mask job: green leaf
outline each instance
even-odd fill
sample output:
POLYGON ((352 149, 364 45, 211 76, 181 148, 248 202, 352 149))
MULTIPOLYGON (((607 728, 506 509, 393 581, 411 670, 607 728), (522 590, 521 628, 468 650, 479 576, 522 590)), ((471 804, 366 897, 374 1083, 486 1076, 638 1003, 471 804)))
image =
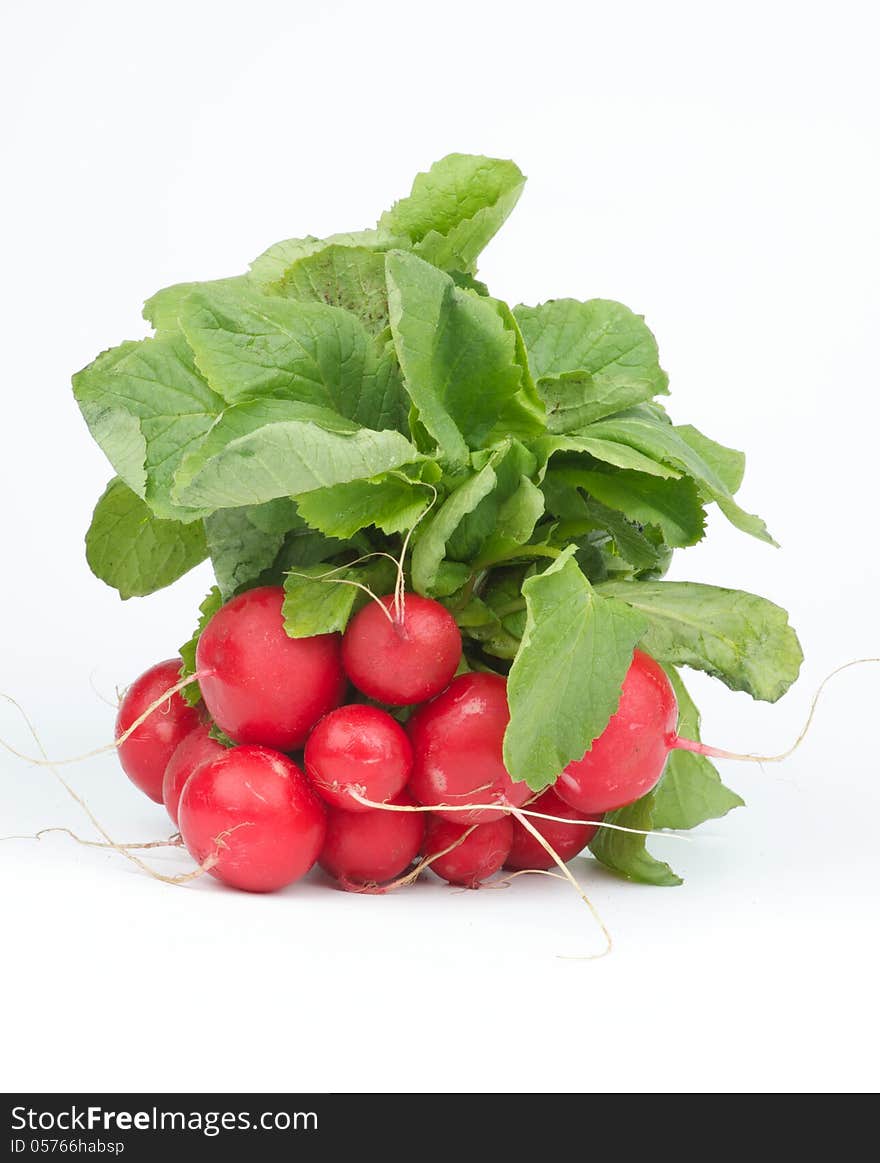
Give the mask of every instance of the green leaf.
MULTIPOLYGON (((734 808, 745 805, 741 797, 723 785, 717 771, 708 758, 680 749, 670 752, 662 779, 655 789, 654 827, 681 830, 694 828, 707 820, 722 817, 734 808)), ((700 715, 675 668, 667 667, 666 672, 674 688, 679 710, 677 733, 683 739, 700 740, 700 715)))
POLYGON ((292 505, 272 511, 275 501, 270 504, 218 510, 204 521, 212 564, 224 601, 253 585, 279 582, 284 571, 294 565, 309 565, 326 560, 346 548, 345 542, 328 538, 310 528, 292 505))
POLYGON ((585 541, 592 551, 601 551, 608 548, 608 554, 603 554, 603 561, 610 555, 619 554, 636 570, 653 570, 659 566, 666 551, 658 530, 653 526, 644 527, 615 510, 578 491, 574 474, 571 479, 564 471, 554 470, 547 473, 543 484, 548 510, 561 520, 550 531, 551 544, 563 546, 572 541, 577 542, 579 553, 585 546, 585 541))
POLYGON ((459 592, 468 582, 471 576, 471 570, 469 566, 458 562, 446 560, 441 562, 437 569, 436 576, 431 586, 431 593, 436 598, 447 598, 459 592))
POLYGON ((746 459, 744 453, 724 446, 705 436, 691 425, 677 425, 674 430, 712 470, 732 495, 737 492, 743 481, 746 459))
MULTIPOLYGON (((191 637, 180 649, 181 660, 180 677, 185 678, 196 673, 196 648, 202 632, 212 617, 220 608, 223 603, 219 588, 214 586, 200 605, 200 616, 195 631, 191 637)), ((199 684, 194 682, 181 690, 182 697, 191 706, 196 706, 202 699, 199 684)))
POLYGON ((362 553, 367 546, 356 541, 339 541, 326 536, 304 525, 288 532, 274 564, 258 580, 259 585, 282 585, 290 569, 307 569, 320 563, 326 569, 337 563, 340 554, 353 552, 362 553))
POLYGON ((230 509, 220 509, 205 519, 205 526, 213 570, 224 600, 228 600, 238 592, 254 584, 263 572, 272 566, 284 541, 284 533, 268 533, 252 524, 247 507, 230 509))
POLYGON ((178 476, 176 495, 182 503, 216 509, 260 503, 380 474, 420 460, 417 450, 397 431, 347 430, 330 416, 323 416, 306 406, 289 401, 259 400, 229 408, 198 452, 187 459, 178 476))
POLYGON ((209 382, 229 404, 252 398, 275 397, 325 408, 371 429, 394 428, 403 420, 403 392, 383 347, 378 346, 358 319, 348 311, 319 302, 302 302, 263 294, 247 288, 204 285, 186 299, 181 310, 180 322, 195 354, 196 361, 209 382))
MULTIPOLYGON (((358 425, 328 410, 311 405, 276 399, 246 401, 225 409, 196 449, 185 457, 177 471, 175 481, 175 494, 181 493, 205 465, 224 452, 231 444, 252 436, 268 426, 293 420, 305 424, 313 424, 327 432, 350 436, 357 435, 358 425)), ((288 495, 284 492, 278 492, 279 499, 288 495)), ((236 507, 234 504, 220 507, 236 507)))
POLYGON ((493 491, 498 480, 491 464, 487 464, 477 473, 469 477, 456 489, 430 518, 422 523, 419 535, 413 549, 411 566, 413 586, 419 594, 426 595, 436 592, 434 587, 441 564, 446 554, 447 543, 452 537, 467 514, 472 513, 483 499, 493 491))
POLYGON ((289 573, 285 581, 285 597, 283 608, 285 632, 292 638, 298 638, 344 631, 349 621, 358 592, 356 588, 348 583, 356 576, 355 571, 346 570, 327 578, 325 567, 317 566, 308 571, 289 573), (314 576, 303 576, 304 572, 314 576))
POLYGON ((248 507, 246 511, 249 521, 258 529, 269 534, 284 534, 294 529, 305 529, 305 524, 299 513, 298 508, 293 498, 279 497, 261 505, 248 507))
POLYGON ((157 519, 144 501, 119 478, 113 478, 98 502, 86 538, 86 557, 92 572, 101 580, 118 591, 122 599, 150 594, 171 584, 205 559, 207 552, 204 528, 200 522, 186 524, 172 520, 157 519))
POLYGON ((283 240, 272 245, 250 264, 249 281, 258 288, 266 288, 282 279, 293 264, 304 258, 320 252, 331 246, 366 248, 381 251, 393 246, 402 244, 403 240, 381 237, 376 230, 371 229, 358 232, 336 234, 322 240, 312 236, 283 240))
MULTIPOLYGON (((597 860, 612 872, 628 880, 638 883, 669 887, 679 885, 683 882, 666 863, 657 860, 647 850, 645 836, 629 832, 618 831, 611 828, 600 828, 590 845, 590 850, 597 860)), ((655 826, 654 814, 655 792, 651 793, 632 804, 607 814, 604 821, 623 827, 651 831, 655 826)))
POLYGON ((647 570, 655 568, 661 560, 661 554, 658 548, 637 525, 633 524, 626 516, 592 499, 586 499, 585 504, 585 521, 595 530, 606 530, 613 540, 618 553, 637 570, 647 570))
POLYGON ((567 432, 667 392, 668 378, 660 366, 656 341, 642 318, 619 303, 600 299, 584 302, 561 298, 536 307, 518 306, 513 311, 520 325, 539 394, 547 407, 547 428, 554 433, 567 432))
POLYGON ((631 663, 634 649, 645 631, 645 620, 622 603, 598 596, 576 564, 571 546, 543 573, 527 579, 521 586, 528 613, 522 642, 509 675, 508 690, 511 718, 504 739, 504 761, 513 779, 526 780, 535 791, 551 785, 568 762, 581 758, 604 729, 619 703, 622 683, 631 663))
POLYGON ((181 335, 165 334, 136 343, 128 343, 103 355, 72 378, 75 396, 90 430, 118 474, 138 496, 142 497, 158 517, 193 521, 204 513, 184 507, 170 499, 174 475, 183 457, 198 445, 223 407, 223 400, 208 387, 195 368, 191 351, 181 335))
POLYGON ((661 478, 679 478, 682 473, 657 461, 624 443, 585 434, 571 434, 559 436, 549 436, 537 439, 532 446, 541 464, 545 466, 556 453, 585 453, 597 460, 615 467, 661 478))
MULTIPOLYGON (((635 409, 631 412, 592 424, 580 435, 603 439, 628 446, 649 458, 673 468, 692 477, 705 497, 716 502, 723 513, 736 528, 771 544, 776 544, 759 517, 746 513, 735 501, 724 480, 694 449, 680 433, 663 419, 649 412, 635 409)), ((730 465, 724 470, 730 472, 730 465)))
POLYGON ((696 485, 690 478, 664 479, 638 472, 613 472, 589 470, 575 465, 563 465, 553 469, 553 476, 584 490, 603 504, 642 524, 658 526, 667 544, 676 548, 695 544, 704 536, 705 514, 696 485))
POLYGON ((466 514, 447 543, 447 558, 469 563, 499 553, 505 557, 516 529, 530 530, 516 541, 526 541, 531 534, 529 519, 534 512, 536 522, 543 507, 543 496, 539 496, 530 479, 537 467, 535 458, 522 443, 514 439, 506 439, 493 447, 475 452, 471 458, 473 468, 477 471, 490 464, 496 476, 495 488, 471 513, 466 514), (523 478, 529 478, 529 486, 522 486, 523 478))
POLYGON ((472 597, 462 610, 454 606, 449 606, 463 635, 479 643, 484 651, 494 656, 510 660, 514 658, 519 647, 520 636, 514 636, 506 630, 503 622, 487 604, 477 597, 472 597))
POLYGON ((400 471, 390 472, 371 478, 314 490, 297 498, 300 513, 307 523, 329 536, 347 539, 363 528, 374 526, 390 535, 407 531, 414 525, 432 500, 431 487, 409 475, 412 470, 409 466, 400 471))
POLYGON ((516 334, 507 326, 491 301, 457 288, 452 278, 411 254, 391 251, 386 259, 392 332, 407 391, 424 426, 450 462, 465 464, 470 449, 481 448, 508 436, 530 439, 544 430, 540 415, 523 388, 523 372, 517 358, 516 334))
POLYGON ((146 300, 142 312, 143 316, 157 332, 175 332, 180 330, 179 318, 185 301, 195 292, 205 287, 237 289, 248 286, 248 276, 242 275, 208 282, 188 282, 176 284, 162 289, 146 300))
POLYGON ((545 474, 542 484, 547 511, 561 522, 568 523, 583 521, 587 512, 585 498, 567 474, 561 472, 554 468, 545 474))
POLYGON ((500 318, 505 329, 513 335, 515 359, 521 371, 522 397, 532 410, 542 432, 547 428, 547 415, 545 407, 534 380, 522 331, 518 321, 513 311, 505 301, 489 297, 488 300, 500 318))
POLYGON ((329 573, 328 567, 319 565, 290 572, 284 581, 285 597, 282 610, 285 630, 290 637, 297 638, 344 631, 351 616, 371 598, 358 585, 365 586, 377 596, 390 592, 394 584, 395 570, 391 562, 379 559, 364 566, 339 569, 329 573))
POLYGON ((238 744, 214 722, 211 722, 208 730, 208 734, 211 739, 228 749, 238 746, 238 744))
POLYGON ((500 504, 493 534, 480 553, 483 557, 492 558, 506 546, 513 548, 525 544, 533 534, 535 526, 544 513, 544 494, 526 475, 522 475, 515 491, 500 504))
POLYGON ((684 665, 705 671, 735 690, 742 690, 763 701, 776 702, 797 678, 803 655, 796 634, 789 624, 786 611, 764 598, 746 592, 693 583, 656 581, 608 583, 599 586, 601 594, 625 601, 649 621, 642 647, 663 664, 684 665))
POLYGON ((367 248, 330 245, 293 263, 281 278, 269 288, 274 293, 288 298, 321 303, 346 310, 357 316, 371 334, 379 335, 389 324, 384 254, 367 248))
POLYGON ((417 253, 436 266, 472 274, 477 257, 502 225, 516 204, 525 182, 525 177, 513 162, 481 156, 450 154, 433 165, 429 171, 416 175, 410 196, 399 201, 381 217, 379 226, 381 233, 407 237, 417 253))
MULTIPOLYGON (((488 286, 468 273, 450 269, 449 273, 456 285, 462 289, 469 290, 476 294, 488 297, 490 294, 488 286)), ((403 247, 400 249, 407 249, 403 247)))

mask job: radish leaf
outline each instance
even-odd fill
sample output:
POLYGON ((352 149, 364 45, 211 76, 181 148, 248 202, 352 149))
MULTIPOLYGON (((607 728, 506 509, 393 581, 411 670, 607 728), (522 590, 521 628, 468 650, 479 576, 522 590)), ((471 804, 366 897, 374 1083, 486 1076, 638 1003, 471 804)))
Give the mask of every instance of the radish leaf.
POLYGON ((373 229, 350 233, 335 234, 323 240, 312 236, 284 240, 272 245, 250 264, 249 280, 254 286, 264 289, 283 279, 292 265, 301 259, 325 250, 329 246, 358 247, 381 251, 404 242, 388 236, 381 236, 373 229))
POLYGON ((418 461, 419 453, 402 435, 392 430, 380 431, 349 427, 342 419, 286 400, 257 400, 228 409, 202 446, 185 461, 178 476, 177 495, 182 503, 212 509, 254 504, 376 475, 418 461))
POLYGON ((600 299, 584 302, 560 298, 536 307, 519 306, 513 311, 521 328, 537 389, 546 406, 548 431, 565 433, 668 391, 668 378, 660 366, 656 340, 642 318, 619 303, 600 299))
POLYGON ((399 428, 405 424, 404 392, 385 348, 377 344, 354 314, 322 302, 302 302, 261 294, 248 288, 205 285, 185 299, 180 312, 181 325, 193 349, 197 363, 210 384, 229 404, 250 398, 277 397, 329 409, 370 429, 399 428))
POLYGON ((204 528, 200 522, 186 524, 157 518, 145 503, 120 478, 113 478, 98 501, 86 539, 86 557, 92 573, 117 591, 122 599, 150 594, 171 584, 205 559, 207 552, 204 528))
POLYGON ((285 598, 282 609, 285 631, 291 637, 297 638, 344 631, 351 616, 371 598, 359 586, 364 586, 378 596, 390 591, 394 584, 395 570, 394 564, 386 559, 378 559, 363 565, 330 570, 327 565, 309 566, 289 572, 284 580, 285 598))
POLYGON ((441 454, 454 463, 465 464, 469 450, 485 447, 508 435, 524 439, 539 435, 542 426, 537 410, 522 390, 523 372, 517 358, 516 337, 489 301, 457 287, 449 276, 413 255, 391 251, 386 261, 392 331, 406 389, 424 426, 438 444, 441 454))
MULTIPOLYGON (((682 881, 665 862, 659 861, 648 852, 644 835, 607 828, 600 828, 590 845, 590 850, 597 860, 611 871, 624 878, 639 883, 667 887, 679 886, 682 881)), ((632 804, 607 814, 604 820, 622 827, 651 831, 654 827, 655 793, 651 792, 632 804)))
POLYGON ((628 518, 643 525, 654 525, 660 530, 667 545, 675 548, 696 544, 702 538, 705 528, 705 514, 696 485, 690 478, 664 479, 637 472, 613 472, 592 470, 575 465, 563 464, 552 468, 553 477, 583 490, 603 504, 622 513, 628 518))
POLYGON ((426 484, 409 476, 412 466, 405 466, 402 470, 314 490, 297 497, 300 515, 313 527, 330 536, 345 538, 369 526, 374 526, 389 535, 405 532, 414 525, 431 501, 432 492, 426 484))
POLYGON ((286 271, 283 277, 268 288, 274 293, 290 299, 319 302, 347 310, 357 317, 371 334, 380 335, 389 325, 384 254, 367 248, 331 245, 295 261, 286 271))
POLYGON ((621 442, 591 435, 588 428, 582 433, 543 437, 534 442, 533 447, 544 466, 555 453, 585 453, 597 460, 624 470, 633 471, 661 478, 679 478, 682 473, 621 442))
MULTIPOLYGON (((646 456, 692 477, 701 491, 707 498, 716 502, 729 521, 737 528, 771 544, 776 545, 761 519, 744 511, 735 501, 723 478, 695 450, 692 443, 667 422, 648 412, 635 410, 590 425, 578 435, 607 440, 627 446, 646 456)), ((731 466, 726 460, 721 473, 731 473, 731 466)))
POLYGON ((486 464, 479 472, 468 477, 428 519, 422 523, 412 554, 412 576, 414 588, 421 594, 426 595, 436 592, 433 586, 446 553, 447 544, 466 516, 474 511, 483 499, 490 495, 497 483, 497 477, 491 464, 486 464))
POLYGON ((181 335, 164 335, 128 344, 104 354, 73 377, 74 392, 87 424, 119 475, 135 493, 144 498, 158 517, 191 520, 203 515, 171 500, 172 479, 183 457, 201 441, 224 406, 221 398, 211 390, 197 371, 189 347, 181 335))
POLYGON ((742 484, 745 470, 745 455, 740 451, 726 447, 705 436, 691 425, 677 425, 674 429, 678 434, 711 469, 732 495, 736 493, 742 484))
POLYGON ((411 195, 398 202, 381 217, 379 228, 384 235, 406 237, 418 254, 437 266, 472 274, 477 257, 502 225, 514 207, 523 189, 525 178, 514 162, 479 156, 451 154, 414 179, 411 195))
POLYGON ((778 700, 796 679, 804 655, 785 611, 766 599, 750 593, 694 583, 664 581, 642 582, 605 583, 598 588, 601 594, 624 601, 645 616, 649 625, 642 644, 645 650, 662 663, 688 666, 707 672, 732 689, 745 691, 756 699, 771 702, 778 700))
POLYGON ((180 317, 184 303, 192 294, 205 288, 211 289, 241 287, 247 286, 248 281, 247 276, 236 276, 230 278, 206 282, 189 282, 172 285, 157 292, 145 302, 142 314, 157 332, 174 333, 180 331, 180 317))
POLYGON ((578 567, 571 546, 545 572, 527 579, 521 586, 527 609, 525 630, 507 682, 511 717, 504 739, 504 759, 512 778, 526 781, 535 791, 551 785, 568 762, 581 758, 604 728, 619 703, 622 683, 647 624, 643 617, 619 601, 598 596, 578 567))

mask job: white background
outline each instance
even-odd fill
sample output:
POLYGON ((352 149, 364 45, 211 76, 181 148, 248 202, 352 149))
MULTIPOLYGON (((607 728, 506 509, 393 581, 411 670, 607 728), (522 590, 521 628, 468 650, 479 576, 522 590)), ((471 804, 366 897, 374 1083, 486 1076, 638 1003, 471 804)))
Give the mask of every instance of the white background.
MULTIPOLYGON (((871 3, 442 3, 101 2, 13 4, 6 21, 0 82, 4 113, 2 491, 0 689, 22 700, 52 755, 71 755, 110 738, 113 714, 89 685, 108 695, 186 637, 209 581, 204 566, 166 593, 125 604, 87 572, 81 543, 94 501, 110 473, 73 406, 68 377, 103 348, 144 333, 138 307, 160 285, 233 273, 275 239, 367 226, 432 161, 452 149, 514 157, 531 178, 516 213, 486 254, 481 275, 511 303, 564 295, 617 297, 649 318, 671 377, 673 415, 750 452, 743 503, 762 512, 784 548, 776 552, 713 520, 710 543, 683 554, 674 576, 755 589, 790 608, 808 656, 801 683, 776 707, 759 706, 700 677, 692 684, 705 709, 705 737, 724 747, 778 750, 796 734, 820 678, 839 662, 880 651, 877 474, 880 159, 876 8, 871 3)), ((268 898, 239 895, 203 881, 185 890, 156 884, 113 855, 78 847, 64 836, 0 844, 3 937, 0 1084, 7 1089, 728 1090, 875 1089, 878 1083, 877 714, 880 666, 836 678, 805 747, 781 769, 726 765, 725 775, 750 806, 682 841, 665 837, 654 846, 686 876, 684 888, 664 890, 621 884, 585 863, 581 872, 615 939, 615 954, 597 962, 561 958, 601 948, 591 917, 563 884, 526 877, 504 892, 455 893, 435 882, 389 898, 350 897, 316 881, 268 898)), ((0 834, 65 824, 89 834, 88 825, 48 772, 0 758, 0 834)), ((115 836, 126 841, 166 834, 164 815, 130 788, 111 757, 65 769, 115 836)), ((1 708, 0 734, 33 749, 12 708, 1 708)), ((155 866, 177 871, 184 858, 166 854, 155 866)))

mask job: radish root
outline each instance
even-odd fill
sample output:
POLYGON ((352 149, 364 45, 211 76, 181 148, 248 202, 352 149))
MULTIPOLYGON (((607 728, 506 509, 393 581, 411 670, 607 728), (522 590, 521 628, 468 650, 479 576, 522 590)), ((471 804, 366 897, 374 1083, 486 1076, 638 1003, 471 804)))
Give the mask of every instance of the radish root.
POLYGON ((32 834, 19 834, 1 837, 0 841, 13 840, 41 840, 43 836, 53 833, 65 834, 81 845, 90 847, 132 850, 144 850, 165 847, 181 847, 183 842, 179 832, 167 839, 147 842, 133 843, 112 843, 84 839, 67 827, 59 826, 45 827, 32 834))
POLYGON ((50 760, 40 742, 30 720, 21 706, 15 699, 0 691, 0 696, 17 709, 25 721, 41 753, 40 757, 29 756, 11 746, 7 741, 0 739, 0 746, 17 758, 34 765, 52 768, 84 761, 118 749, 152 714, 158 710, 176 693, 212 673, 211 671, 198 671, 192 675, 183 678, 163 692, 154 702, 149 705, 115 741, 80 755, 57 760, 50 760))
MULTIPOLYGON (((351 797, 364 806, 380 810, 399 812, 435 812, 439 810, 446 812, 499 811, 569 825, 580 823, 569 818, 556 816, 523 808, 516 808, 502 800, 491 803, 473 803, 454 805, 441 803, 429 805, 401 805, 370 800, 350 786, 348 793, 351 797)), ((655 831, 633 828, 603 821, 583 821, 584 824, 637 835, 669 837, 692 843, 692 837, 671 831, 655 831)))
POLYGON ((732 760, 757 763, 780 763, 789 758, 800 748, 811 728, 820 699, 828 683, 844 671, 857 666, 880 663, 880 657, 867 657, 849 661, 837 667, 824 677, 813 697, 806 720, 799 734, 791 746, 784 751, 774 755, 763 755, 739 753, 714 747, 703 743, 674 736, 670 745, 672 749, 680 749, 711 758, 732 760))
POLYGON ((595 960, 603 958, 612 952, 613 942, 610 932, 595 906, 566 864, 552 846, 521 810, 517 808, 510 808, 511 813, 544 849, 551 857, 558 867, 562 876, 566 879, 587 906, 605 938, 606 948, 599 954, 588 955, 582 959, 595 960))
MULTIPOLYGON (((190 872, 171 876, 158 872, 132 852, 132 847, 143 848, 151 845, 121 845, 116 842, 99 821, 86 802, 58 770, 56 764, 49 759, 36 728, 22 706, 9 695, 1 694, 3 698, 17 710, 27 726, 42 757, 38 760, 28 760, 48 768, 71 798, 79 805, 103 840, 103 844, 81 840, 69 829, 57 829, 67 832, 79 842, 91 846, 105 847, 118 853, 152 878, 166 884, 179 885, 187 883, 205 874, 217 864, 221 851, 227 847, 226 840, 237 828, 249 826, 247 821, 219 834, 214 840, 214 850, 203 862, 190 872)), ((153 704, 112 747, 101 748, 97 754, 114 748, 150 714, 164 703, 171 693, 198 679, 196 675, 191 678, 183 680, 153 704)), ((4 743, 4 747, 16 755, 21 754, 4 743)), ((167 846, 170 842, 156 842, 153 846, 167 846)), ((35 835, 37 839, 42 833, 55 829, 43 829, 35 835)))
POLYGON ((122 695, 117 687, 115 692, 116 694, 116 702, 112 700, 99 690, 95 682, 94 677, 94 669, 89 676, 89 684, 92 690, 98 699, 117 712, 122 700, 122 695))
POLYGON ((502 878, 485 882, 482 886, 483 888, 500 889, 508 888, 516 877, 527 875, 541 875, 562 881, 567 880, 560 873, 545 869, 536 869, 521 869, 512 871, 507 875, 502 878))

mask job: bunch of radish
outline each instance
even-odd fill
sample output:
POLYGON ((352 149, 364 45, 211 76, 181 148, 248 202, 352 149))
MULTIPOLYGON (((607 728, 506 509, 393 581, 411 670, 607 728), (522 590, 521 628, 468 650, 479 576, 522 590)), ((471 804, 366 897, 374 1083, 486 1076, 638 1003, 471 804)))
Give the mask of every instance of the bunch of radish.
POLYGON ((178 691, 179 660, 159 663, 135 681, 123 699, 116 724, 120 760, 131 781, 153 800, 163 803, 193 858, 224 884, 250 892, 277 890, 303 877, 316 863, 346 888, 377 888, 401 879, 419 862, 452 884, 475 887, 502 869, 547 869, 553 862, 550 848, 565 862, 587 847, 605 813, 639 799, 660 779, 669 749, 675 745, 676 701, 661 667, 637 650, 623 687, 620 707, 588 754, 562 771, 555 788, 536 795, 526 783, 513 781, 504 766, 501 747, 509 718, 505 677, 489 672, 462 672, 461 632, 441 603, 412 594, 368 601, 343 633, 294 639, 284 633, 281 588, 268 586, 250 590, 224 604, 202 630, 195 655, 202 702, 191 707, 178 691), (518 810, 527 806, 535 813, 529 830, 518 810))
POLYGON ((152 334, 109 347, 72 377, 76 404, 114 473, 96 504, 85 540, 89 568, 124 600, 155 594, 208 561, 214 576, 196 633, 173 661, 159 664, 133 684, 120 711, 117 739, 124 769, 144 792, 166 805, 199 868, 240 889, 269 890, 292 882, 318 863, 342 885, 370 892, 410 882, 426 868, 455 884, 477 885, 502 869, 559 869, 583 848, 618 877, 655 885, 679 884, 677 873, 646 849, 648 835, 697 827, 743 804, 711 764, 683 670, 698 670, 758 700, 776 702, 796 681, 804 654, 784 608, 755 593, 667 576, 674 555, 703 541, 712 511, 768 546, 776 544, 762 518, 740 504, 745 454, 672 417, 658 343, 642 314, 604 297, 509 304, 478 278, 478 259, 517 203, 526 179, 512 160, 455 153, 437 161, 368 229, 320 238, 307 234, 273 243, 239 274, 162 287, 142 307, 152 334))

